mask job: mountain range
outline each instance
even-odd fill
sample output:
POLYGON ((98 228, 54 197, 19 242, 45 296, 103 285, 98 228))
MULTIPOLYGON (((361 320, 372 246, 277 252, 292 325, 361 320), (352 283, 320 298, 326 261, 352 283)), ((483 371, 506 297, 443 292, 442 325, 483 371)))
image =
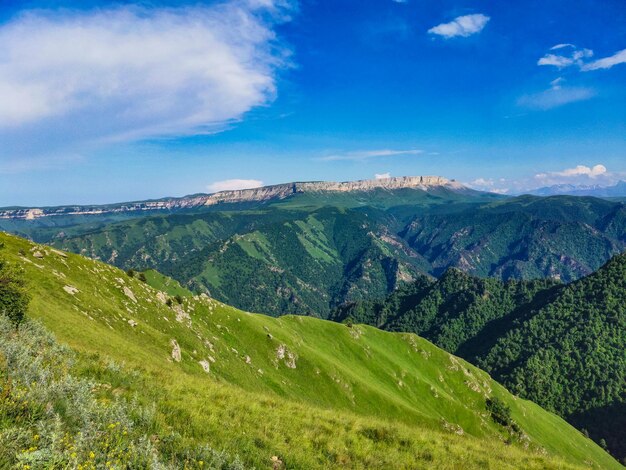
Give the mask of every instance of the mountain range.
POLYGON ((626 198, 626 181, 620 181, 611 186, 593 185, 585 185, 563 184, 554 185, 546 187, 539 188, 528 192, 528 194, 540 196, 565 195, 580 196, 589 196, 605 198, 626 198))
MULTIPOLYGON (((232 464, 240 454, 247 465, 266 467, 271 456, 288 467, 315 468, 326 462, 356 467, 386 465, 412 467, 424 432, 445 432, 477 438, 475 452, 512 458, 511 468, 567 468, 581 463, 606 469, 615 464, 580 435, 539 408, 519 410, 520 401, 503 389, 495 403, 489 390, 501 390, 482 371, 455 359, 452 353, 483 369, 516 394, 559 415, 621 459, 626 457, 625 323, 626 251, 626 204, 620 200, 582 196, 502 196, 479 192, 440 177, 410 177, 382 180, 334 183, 292 183, 248 190, 94 207, 3 209, 0 228, 31 240, 0 235, 10 261, 27 273, 33 295, 30 314, 81 355, 81 369, 73 372, 89 380, 127 383, 129 371, 115 377, 98 359, 100 354, 142 370, 123 396, 148 386, 160 396, 141 394, 143 404, 164 403, 163 396, 184 395, 159 410, 156 427, 169 444, 156 446, 173 462, 190 462, 185 444, 168 434, 181 426, 185 410, 203 411, 207 373, 212 381, 211 400, 237 402, 238 412, 224 402, 213 417, 188 417, 201 441, 209 437, 196 429, 210 429, 212 460, 221 447, 232 464), (281 422, 292 436, 303 424, 319 419, 328 424, 338 412, 345 432, 332 438, 317 428, 311 432, 324 438, 315 448, 306 447, 317 438, 282 440, 281 422), (255 424, 268 409, 251 410, 246 402, 269 399, 277 414, 270 434, 255 424), (495 435, 534 456, 522 465, 517 452, 487 447, 495 435), (250 437, 239 438, 217 424, 233 416, 250 437), (461 378, 462 388, 437 388, 461 378), (295 428, 282 420, 293 412, 297 415, 295 428), (445 352, 408 333, 421 335, 445 352), (162 384, 185 383, 183 390, 162 384), (468 388, 483 398, 465 396, 468 388), (465 377, 447 378, 457 370, 465 377), (411 350, 427 360, 417 361, 411 350)), ((423 467, 440 467, 444 461, 440 441, 455 449, 467 449, 468 443, 438 436, 423 467)), ((458 466, 480 466, 473 456, 454 450, 449 458, 458 466)), ((44 374, 68 374, 65 369, 44 374)))
POLYGON ((378 298, 420 275, 439 276, 450 267, 456 267, 473 275, 503 279, 553 278, 568 282, 589 274, 626 248, 626 206, 623 202, 566 196, 502 198, 484 193, 459 191, 444 185, 426 189, 401 188, 392 190, 377 188, 365 191, 297 193, 282 199, 245 204, 226 204, 179 212, 142 216, 113 222, 93 220, 72 225, 56 226, 57 217, 32 220, 5 220, 5 230, 116 265, 124 269, 156 269, 175 279, 194 292, 201 292, 242 309, 278 315, 294 313, 325 317, 337 306, 345 302, 378 298))

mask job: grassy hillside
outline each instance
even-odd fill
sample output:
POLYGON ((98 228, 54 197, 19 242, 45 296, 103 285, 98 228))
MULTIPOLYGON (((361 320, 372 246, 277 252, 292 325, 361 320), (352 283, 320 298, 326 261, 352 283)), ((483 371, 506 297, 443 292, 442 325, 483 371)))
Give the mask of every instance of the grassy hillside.
POLYGON ((618 255, 592 275, 568 285, 548 281, 504 282, 493 279, 479 279, 453 269, 436 281, 424 279, 398 290, 382 301, 364 302, 342 306, 331 318, 340 321, 365 322, 392 331, 414 332, 431 340, 441 347, 482 367, 512 390, 565 417, 599 442, 604 440, 613 453, 620 458, 626 457, 626 307, 626 255, 618 255))
POLYGON ((80 359, 74 373, 93 378, 120 398, 135 398, 144 407, 157 402, 151 440, 159 448, 182 448, 202 443, 239 455, 245 464, 265 468, 322 468, 332 466, 366 468, 621 468, 609 455, 562 420, 530 402, 513 397, 485 373, 412 334, 395 334, 360 325, 350 327, 312 318, 290 316, 275 318, 242 312, 205 297, 186 297, 179 302, 168 302, 167 295, 111 266, 1 234, 5 256, 25 268, 33 294, 30 315, 39 320, 61 340, 79 353, 80 359), (511 411, 512 422, 486 407, 486 401, 498 397, 511 411), (124 366, 107 367, 111 360, 124 366))

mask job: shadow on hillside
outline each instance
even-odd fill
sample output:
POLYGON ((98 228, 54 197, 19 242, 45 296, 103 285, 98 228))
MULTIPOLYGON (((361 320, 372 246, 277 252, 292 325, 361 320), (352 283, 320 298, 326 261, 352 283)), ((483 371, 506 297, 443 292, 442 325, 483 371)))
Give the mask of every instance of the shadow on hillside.
MULTIPOLYGON (((471 362, 480 366, 480 359, 489 353, 499 339, 505 336, 508 332, 513 330, 522 326, 524 322, 529 320, 544 306, 553 300, 564 286, 563 284, 557 284, 546 289, 538 291, 532 299, 528 302, 523 304, 503 317, 497 318, 488 322, 479 333, 460 344, 455 354, 460 356, 471 362)), ((489 371, 497 380, 499 371, 489 371)), ((514 369, 517 363, 507 365, 508 370, 514 369)), ((518 362, 523 360, 525 358, 518 358, 518 362)))
POLYGON ((625 463, 626 457, 626 402, 619 402, 609 405, 592 409, 582 413, 573 414, 566 419, 579 429, 586 429, 593 440, 599 443, 603 439, 605 440, 610 453, 622 463, 625 463))

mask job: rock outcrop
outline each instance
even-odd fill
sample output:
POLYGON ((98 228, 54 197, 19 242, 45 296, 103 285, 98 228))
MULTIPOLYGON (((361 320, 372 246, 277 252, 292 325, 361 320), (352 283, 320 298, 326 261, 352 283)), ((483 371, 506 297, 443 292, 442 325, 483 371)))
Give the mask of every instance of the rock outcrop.
POLYGON ((101 206, 68 206, 44 208, 14 208, 0 209, 0 219, 15 219, 32 220, 44 217, 59 216, 92 215, 125 212, 156 211, 170 211, 229 203, 258 202, 283 199, 299 193, 369 191, 378 189, 393 190, 409 188, 427 191, 437 187, 444 187, 459 191, 467 189, 462 185, 452 180, 437 176, 416 176, 412 177, 396 177, 380 179, 343 182, 298 182, 282 184, 250 189, 224 191, 212 194, 199 194, 177 198, 169 198, 157 200, 133 202, 101 206))

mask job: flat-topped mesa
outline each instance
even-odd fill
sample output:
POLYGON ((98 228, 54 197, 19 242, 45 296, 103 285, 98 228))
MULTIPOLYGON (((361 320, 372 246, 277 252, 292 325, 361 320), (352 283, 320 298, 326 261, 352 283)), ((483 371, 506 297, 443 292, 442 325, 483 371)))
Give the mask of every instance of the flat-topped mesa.
POLYGON ((460 189, 464 187, 460 184, 439 176, 408 176, 406 177, 394 177, 377 179, 340 182, 327 182, 321 181, 288 183, 249 189, 224 191, 209 195, 206 200, 205 205, 212 205, 231 202, 260 201, 285 198, 297 193, 318 192, 335 192, 368 191, 376 189, 384 189, 391 190, 408 188, 425 190, 437 186, 447 186, 454 189, 460 189))
POLYGON ((436 176, 408 176, 404 177, 398 177, 382 178, 371 180, 364 180, 341 182, 312 182, 294 183, 298 192, 317 191, 335 191, 339 192, 358 191, 366 191, 376 189, 402 189, 406 188, 419 189, 427 189, 434 186, 446 186, 461 187, 461 185, 442 177, 436 176))
POLYGON ((247 202, 259 202, 284 199, 298 193, 368 191, 377 189, 392 190, 409 188, 413 189, 428 190, 435 187, 445 187, 456 190, 463 190, 464 186, 452 180, 437 176, 409 176, 405 177, 394 177, 378 179, 341 182, 295 182, 249 189, 224 191, 212 194, 199 194, 176 198, 166 198, 158 200, 131 202, 98 206, 68 206, 41 208, 14 208, 0 209, 0 219, 14 219, 31 220, 44 217, 59 216, 107 214, 110 213, 152 211, 166 211, 177 210, 228 203, 247 202))

